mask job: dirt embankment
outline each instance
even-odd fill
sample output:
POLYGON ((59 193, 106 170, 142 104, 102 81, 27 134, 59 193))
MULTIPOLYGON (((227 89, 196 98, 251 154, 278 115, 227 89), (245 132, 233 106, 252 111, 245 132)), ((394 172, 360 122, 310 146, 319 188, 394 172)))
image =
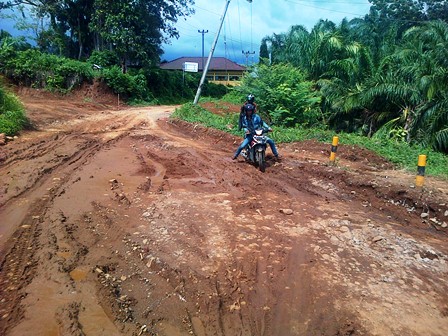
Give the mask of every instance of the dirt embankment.
POLYGON ((268 167, 264 174, 242 160, 232 162, 231 155, 241 139, 221 132, 167 119, 175 107, 126 108, 115 104, 114 97, 104 100, 56 97, 34 91, 20 92, 35 128, 0 149, 0 335, 388 335, 448 335, 447 257, 448 183, 428 177, 424 189, 413 188, 414 176, 394 169, 389 163, 367 151, 341 145, 338 151, 338 166, 328 166, 329 145, 311 142, 278 145, 284 160, 275 163, 268 155, 268 167))

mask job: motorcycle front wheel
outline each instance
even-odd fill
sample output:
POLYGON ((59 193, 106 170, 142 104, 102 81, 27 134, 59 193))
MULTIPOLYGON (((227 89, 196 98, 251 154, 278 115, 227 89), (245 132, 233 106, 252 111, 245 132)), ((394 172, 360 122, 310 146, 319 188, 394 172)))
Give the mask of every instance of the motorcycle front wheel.
POLYGON ((261 172, 265 172, 266 165, 265 164, 265 152, 263 151, 261 151, 256 153, 256 160, 258 167, 261 172))

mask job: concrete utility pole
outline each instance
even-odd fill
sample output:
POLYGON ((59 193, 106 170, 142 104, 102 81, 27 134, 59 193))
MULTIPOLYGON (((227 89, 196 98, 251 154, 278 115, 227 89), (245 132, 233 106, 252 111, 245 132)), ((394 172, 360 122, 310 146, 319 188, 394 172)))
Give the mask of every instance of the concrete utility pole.
POLYGON ((208 33, 210 31, 206 30, 207 31, 203 30, 197 30, 199 31, 197 32, 202 34, 202 70, 204 70, 204 34, 208 33))
POLYGON ((246 68, 248 65, 248 59, 249 55, 253 54, 251 55, 255 54, 255 51, 249 52, 251 51, 242 51, 242 54, 244 54, 246 58, 246 68))
MULTIPOLYGON (((198 103, 201 93, 203 84, 204 84, 207 73, 210 63, 211 59, 213 56, 214 50, 216 46, 219 36, 225 17, 227 10, 231 0, 226 0, 226 4, 225 6, 223 16, 222 14, 220 25, 215 37, 213 44, 208 57, 207 62, 203 71, 199 86, 193 103, 196 104, 198 103)), ((252 3, 252 0, 246 0, 250 3, 252 3)))

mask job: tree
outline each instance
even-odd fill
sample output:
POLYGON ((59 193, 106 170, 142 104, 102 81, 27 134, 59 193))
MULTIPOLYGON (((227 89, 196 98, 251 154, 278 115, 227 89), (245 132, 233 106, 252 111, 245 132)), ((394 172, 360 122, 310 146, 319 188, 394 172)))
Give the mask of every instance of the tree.
POLYGON ((256 96, 258 109, 265 114, 269 115, 270 120, 280 125, 291 126, 301 125, 312 126, 322 123, 322 115, 319 106, 321 96, 313 87, 313 83, 306 80, 304 73, 299 69, 286 63, 270 65, 260 64, 253 69, 253 73, 243 77, 242 86, 234 88, 237 92, 241 92, 242 97, 244 93, 251 92, 256 96))
POLYGON ((448 20, 448 2, 444 0, 374 0, 368 0, 372 4, 372 8, 380 12, 380 16, 385 19, 400 20, 398 21, 406 22, 411 25, 420 23, 424 21, 437 20, 448 20))
POLYGON ((140 0, 132 1, 120 0, 111 2, 107 0, 95 0, 95 12, 92 24, 89 26, 100 35, 104 40, 109 48, 117 52, 122 61, 123 71, 126 71, 126 63, 131 60, 135 62, 151 64, 157 62, 162 52, 160 47, 163 42, 168 42, 169 38, 178 37, 179 34, 173 25, 179 16, 189 15, 192 11, 188 9, 188 4, 193 4, 193 0, 164 1, 162 0, 140 0), (162 34, 166 33, 167 37, 162 34))
POLYGON ((74 58, 88 58, 93 50, 100 50, 107 49, 117 51, 122 59, 130 58, 140 63, 144 61, 155 62, 161 54, 161 44, 179 36, 173 25, 181 17, 190 15, 194 11, 189 7, 194 4, 194 0, 119 0, 115 1, 99 0, 11 0, 1 5, 0 9, 22 6, 33 9, 34 13, 39 17, 44 17, 48 19, 50 28, 41 32, 37 42, 49 50, 53 50, 56 44, 61 54, 74 58))
POLYGON ((416 140, 432 146, 437 149, 448 152, 448 90, 447 86, 448 80, 448 23, 439 20, 428 22, 425 26, 417 27, 408 31, 405 36, 408 48, 409 57, 413 60, 409 68, 408 72, 412 79, 415 86, 419 88, 423 99, 422 103, 416 106, 415 117, 410 125, 410 135, 416 140), (416 43, 420 46, 416 51, 415 47, 416 43))
POLYGON ((269 37, 266 37, 262 39, 259 52, 260 63, 262 63, 266 62, 266 60, 270 61, 270 53, 269 49, 268 44, 270 44, 269 37))

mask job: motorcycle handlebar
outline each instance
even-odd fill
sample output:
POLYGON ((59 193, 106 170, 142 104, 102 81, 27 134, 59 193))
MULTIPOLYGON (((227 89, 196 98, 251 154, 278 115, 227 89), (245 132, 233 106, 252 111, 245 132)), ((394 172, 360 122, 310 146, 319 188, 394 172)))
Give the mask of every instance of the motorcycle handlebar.
MULTIPOLYGON (((263 133, 262 131, 263 134, 268 133, 273 131, 272 128, 268 127, 270 128, 267 128, 263 127, 262 129, 263 133)), ((252 131, 248 130, 246 131, 246 135, 254 135, 256 134, 255 131, 251 132, 252 131)))

